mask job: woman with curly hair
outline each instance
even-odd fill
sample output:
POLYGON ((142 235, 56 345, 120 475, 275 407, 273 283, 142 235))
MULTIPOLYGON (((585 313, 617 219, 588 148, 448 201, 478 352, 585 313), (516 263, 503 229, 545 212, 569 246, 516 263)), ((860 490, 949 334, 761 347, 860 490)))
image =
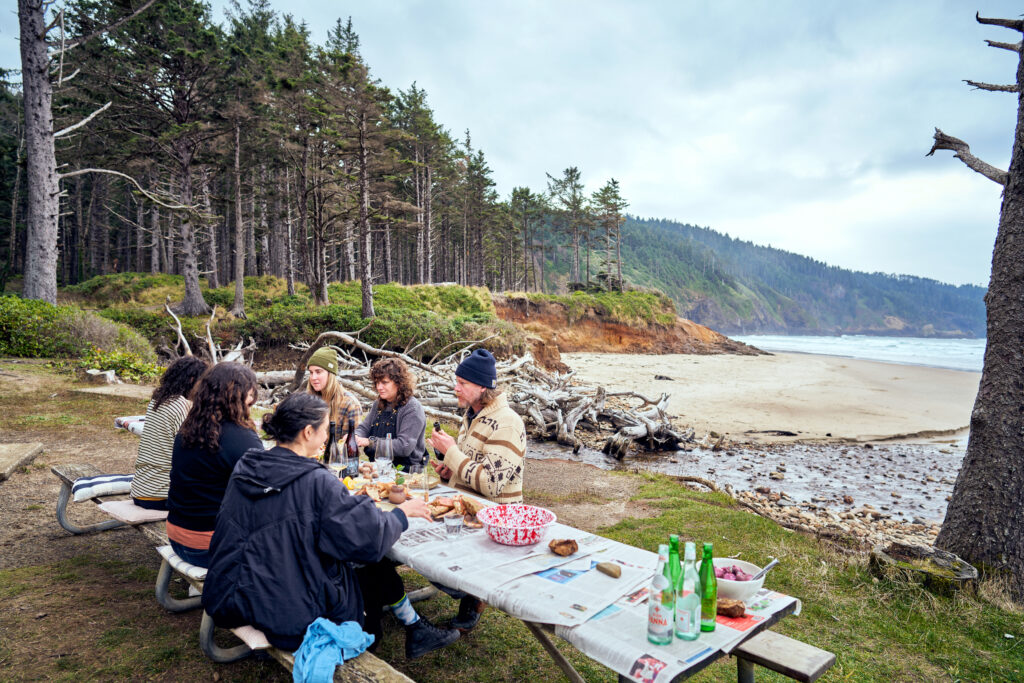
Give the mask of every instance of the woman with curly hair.
POLYGON ((215 365, 201 377, 192 397, 193 406, 174 440, 168 502, 167 534, 173 549, 184 561, 207 568, 209 559, 209 546, 215 526, 216 518, 230 475, 237 461, 247 450, 264 448, 249 414, 250 408, 256 399, 258 386, 255 373, 244 365, 228 362, 215 365))
POLYGON ((330 409, 329 422, 337 425, 337 435, 342 444, 347 436, 349 423, 358 425, 363 414, 359 400, 343 388, 337 377, 338 364, 336 351, 327 347, 318 348, 307 362, 309 374, 307 392, 325 400, 330 409))
POLYGON ((363 448, 370 460, 374 460, 377 444, 391 434, 394 466, 402 465, 406 472, 419 472, 425 464, 425 432, 426 420, 423 407, 414 396, 415 380, 406 363, 397 358, 386 358, 378 361, 371 367, 370 376, 379 397, 371 406, 364 420, 356 429, 357 443, 363 448))
POLYGON ((166 370, 147 407, 131 488, 131 496, 136 505, 147 509, 166 510, 174 439, 192 404, 189 396, 200 377, 210 366, 205 360, 190 355, 175 360, 166 370))

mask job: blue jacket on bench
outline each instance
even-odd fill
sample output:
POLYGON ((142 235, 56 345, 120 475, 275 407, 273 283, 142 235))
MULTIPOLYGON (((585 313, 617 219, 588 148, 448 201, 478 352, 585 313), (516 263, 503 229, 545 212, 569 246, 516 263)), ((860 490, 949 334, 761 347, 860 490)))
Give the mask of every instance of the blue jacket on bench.
POLYGON ((203 606, 218 626, 229 628, 250 624, 264 631, 272 646, 294 650, 315 618, 330 615, 331 620, 363 622, 363 602, 360 587, 351 563, 368 564, 379 562, 409 524, 402 510, 386 513, 379 510, 368 496, 352 496, 342 482, 318 461, 298 455, 280 446, 267 451, 251 449, 239 460, 231 476, 217 520, 211 547, 211 560, 203 591, 203 606))

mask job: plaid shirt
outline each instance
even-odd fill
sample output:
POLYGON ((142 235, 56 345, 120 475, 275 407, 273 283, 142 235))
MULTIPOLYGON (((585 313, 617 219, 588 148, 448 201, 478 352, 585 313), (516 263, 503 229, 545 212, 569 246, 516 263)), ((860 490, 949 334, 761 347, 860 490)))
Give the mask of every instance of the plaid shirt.
POLYGON ((350 419, 356 427, 360 424, 362 417, 362 412, 361 405, 358 399, 347 391, 343 391, 341 397, 340 405, 337 411, 332 410, 331 416, 330 420, 338 426, 338 430, 343 439, 347 436, 350 419))

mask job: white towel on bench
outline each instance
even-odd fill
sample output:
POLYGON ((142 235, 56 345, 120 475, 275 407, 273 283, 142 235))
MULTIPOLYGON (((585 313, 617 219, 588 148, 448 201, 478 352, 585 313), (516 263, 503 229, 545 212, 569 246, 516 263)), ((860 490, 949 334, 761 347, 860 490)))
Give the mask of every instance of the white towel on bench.
POLYGON ((134 474, 105 474, 92 477, 77 478, 72 486, 73 502, 81 502, 92 498, 130 493, 131 485, 134 474))
POLYGON ((115 428, 124 429, 136 435, 141 436, 144 430, 145 419, 145 415, 137 416, 124 416, 115 418, 115 428))
POLYGON ((146 509, 136 505, 130 500, 121 500, 117 501, 106 501, 97 506, 107 514, 124 523, 131 525, 166 520, 168 511, 146 509))

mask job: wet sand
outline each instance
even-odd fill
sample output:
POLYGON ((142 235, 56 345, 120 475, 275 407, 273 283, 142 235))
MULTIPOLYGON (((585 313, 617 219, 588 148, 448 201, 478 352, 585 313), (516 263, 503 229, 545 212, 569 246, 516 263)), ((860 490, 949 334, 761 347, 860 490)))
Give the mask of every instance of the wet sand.
POLYGON ((678 423, 695 427, 698 435, 711 431, 727 434, 731 440, 762 442, 821 441, 841 440, 870 441, 962 434, 968 425, 981 373, 795 353, 779 353, 763 356, 716 355, 712 356, 574 353, 562 355, 562 360, 576 371, 581 381, 603 385, 611 391, 631 390, 656 400, 661 393, 670 393, 669 411, 678 423), (657 374, 671 379, 654 379, 657 374))

